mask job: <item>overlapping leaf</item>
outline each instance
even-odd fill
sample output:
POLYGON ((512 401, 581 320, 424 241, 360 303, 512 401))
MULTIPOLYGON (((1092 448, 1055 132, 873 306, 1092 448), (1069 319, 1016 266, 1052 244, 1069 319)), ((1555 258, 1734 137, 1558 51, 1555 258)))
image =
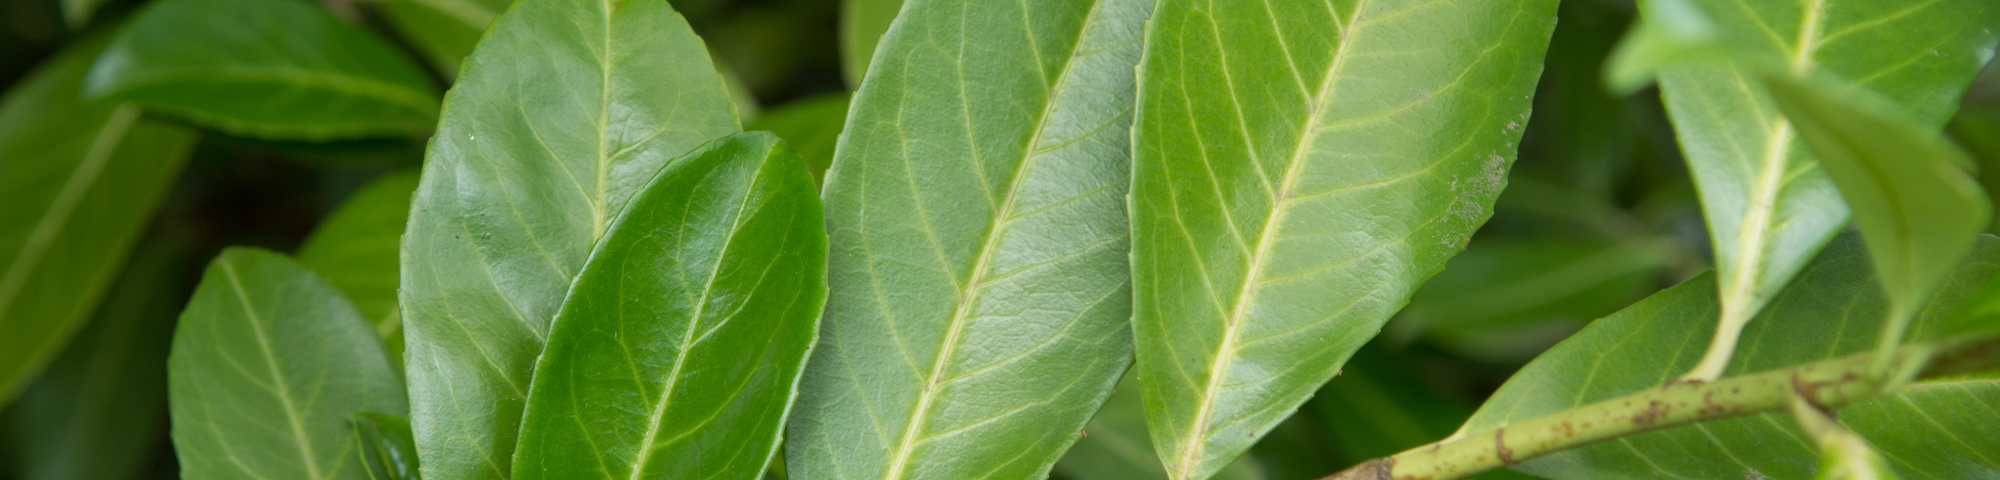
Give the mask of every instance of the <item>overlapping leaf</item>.
POLYGON ((142 119, 136 106, 82 100, 79 87, 104 41, 100 38, 78 43, 29 75, 0 98, 0 205, 0 273, 0 392, 3 405, 39 371, 90 314, 169 185, 178 174, 195 137, 185 129, 142 119))
POLYGON ((260 138, 318 140, 376 135, 421 135, 433 126, 438 109, 437 90, 414 62, 373 33, 342 23, 316 4, 298 0, 167 0, 148 5, 112 42, 90 73, 87 95, 138 102, 151 109, 174 114, 229 133, 260 138))
POLYGON ((1148 27, 1134 140, 1132 211, 1136 345, 1153 440, 1174 479, 1203 479, 1228 463, 1315 392, 1487 218, 1515 150, 1554 21, 1556 2, 1457 1, 1215 2, 1164 1, 1148 27))
MULTIPOLYGON (((1712 275, 1704 275, 1596 322, 1526 366, 1488 400, 1467 424, 1468 431, 1481 431, 1660 385, 1696 363, 1715 328, 1713 318, 1719 308, 1712 275)), ((1819 463, 1815 447, 1781 411, 1640 434, 1526 461, 1516 469, 1552 478, 1809 478, 1819 463)), ((1858 236, 1848 235, 1835 240, 1743 331, 1743 348, 1732 358, 1726 374, 1761 371, 1867 351, 1874 346, 1887 305, 1858 236)), ((1916 478, 1987 478, 2000 474, 2000 401, 2000 379, 1963 378, 1917 383, 1905 391, 1839 409, 1839 421, 1874 444, 1897 472, 1916 478)), ((1941 317, 1973 288, 2000 272, 2000 241, 1987 236, 1918 317, 1918 334, 1939 328, 1941 317)))
POLYGON ((524 0, 499 17, 468 61, 449 96, 413 204, 403 247, 400 302, 403 309, 413 421, 424 477, 431 480, 506 478, 531 372, 553 317, 589 251, 632 194, 672 158, 737 129, 726 92, 698 38, 664 0, 633 0, 620 5, 594 0, 524 0))
POLYGON ((856 89, 860 87, 871 59, 881 38, 898 15, 905 0, 843 0, 841 12, 840 45, 843 72, 849 86, 856 89))
POLYGON ((448 78, 454 77, 460 72, 461 64, 472 51, 495 17, 511 5, 514 0, 384 0, 377 5, 388 24, 418 51, 433 68, 448 78))
POLYGON ((824 306, 826 234, 818 193, 804 164, 770 133, 756 132, 726 136, 674 161, 636 195, 594 250, 556 318, 546 351, 539 361, 511 473, 515 479, 758 478, 777 451, 779 437, 824 306))
POLYGON ((233 248, 224 251, 209 267, 177 326, 167 368, 175 449, 184 478, 221 479, 368 479, 349 416, 366 411, 400 415, 406 411, 402 386, 368 320, 336 288, 302 266, 278 254, 255 249, 233 248))
POLYGON ((399 358, 402 350, 401 320, 397 307, 399 261, 398 249, 410 209, 410 201, 419 179, 415 171, 389 174, 370 183, 354 193, 344 204, 326 217, 300 247, 296 255, 298 262, 314 270, 343 291, 373 323, 394 356, 399 358))
MULTIPOLYGON (((1722 303, 1721 321, 1734 326, 1749 321, 1849 219, 1839 192, 1762 89, 1755 66, 1723 64, 1670 67, 1659 74, 1661 93, 1696 182, 1715 252, 1722 303)), ((1734 0, 1680 0, 1706 16, 1712 34, 1742 58, 1773 59, 1796 74, 1813 73, 1842 79, 1889 98, 1926 129, 1936 129, 1948 118, 1960 93, 1990 54, 1995 37, 1990 28, 2000 16, 2000 9, 1982 0, 1810 0, 1794 2, 1746 2, 1734 0)), ((1725 330, 1713 360, 1723 360, 1730 337, 1725 330)), ((1710 373, 1722 364, 1710 362, 1701 373, 1710 373)))
POLYGON ((1046 474, 1112 389, 1130 359, 1129 300, 1124 199, 1128 178, 1128 129, 1141 31, 1151 0, 988 2, 913 0, 883 40, 882 52, 857 95, 825 186, 830 243, 827 325, 807 372, 786 439, 788 472, 796 478, 1035 478, 1046 474))
POLYGON ((843 94, 831 94, 796 101, 776 107, 762 113, 757 119, 746 126, 746 130, 760 130, 769 131, 785 139, 789 145, 806 164, 817 182, 821 182, 833 159, 835 149, 847 115, 850 97, 843 94))

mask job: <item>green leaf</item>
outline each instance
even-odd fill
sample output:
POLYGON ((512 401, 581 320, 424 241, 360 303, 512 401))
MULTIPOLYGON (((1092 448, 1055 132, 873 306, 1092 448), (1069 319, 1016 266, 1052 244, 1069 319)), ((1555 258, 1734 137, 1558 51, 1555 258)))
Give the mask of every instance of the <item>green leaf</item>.
POLYGON ((758 478, 777 451, 781 430, 818 328, 818 318, 825 301, 826 232, 818 194, 802 162, 772 134, 752 131, 716 140, 670 163, 637 194, 590 256, 555 321, 547 348, 538 363, 513 463, 514 479, 651 478, 758 478))
POLYGON ((341 289, 372 322, 394 358, 400 358, 403 346, 401 334, 402 323, 397 307, 397 295, 399 264, 398 247, 409 215, 411 199, 419 179, 416 171, 404 171, 386 175, 373 181, 351 195, 345 203, 326 217, 298 249, 296 259, 341 289))
POLYGON ((136 106, 83 101, 77 89, 105 40, 100 36, 72 46, 26 77, 0 99, 0 202, 7 206, 0 209, 0 333, 0 391, 0 405, 5 403, 43 368, 89 315, 179 171, 194 143, 194 136, 185 129, 142 119, 136 106))
POLYGON ((1790 408, 1792 415, 1804 432, 1815 441, 1821 451, 1822 461, 1814 478, 1820 480, 1894 480, 1898 478, 1882 458, 1862 438, 1838 424, 1831 412, 1814 405, 1802 395, 1795 394, 1791 397, 1790 408))
POLYGON ((1961 92, 1990 55, 1995 37, 1986 27, 2000 12, 1982 0, 1939 0, 1935 1, 1865 0, 1790 2, 1744 2, 1733 0, 1681 0, 1713 24, 1713 41, 1725 43, 1731 63, 1667 66, 1659 75, 1662 95, 1696 184, 1713 245, 1723 308, 1719 318, 1724 327, 1710 348, 1710 358, 1689 375, 1712 378, 1734 349, 1737 332, 1848 222, 1848 212, 1838 190, 1761 87, 1758 72, 1770 68, 1837 78, 1890 99, 1925 129, 1935 130, 1948 118, 1961 92))
POLYGON ((825 173, 832 163, 837 142, 844 125, 848 111, 850 97, 845 94, 828 94, 794 101, 765 111, 757 119, 746 126, 746 130, 763 130, 772 132, 784 139, 805 163, 817 183, 822 181, 825 173))
POLYGON ((514 0, 384 0, 376 4, 386 22, 436 70, 448 79, 455 78, 460 72, 461 64, 472 51, 493 19, 512 4, 514 0))
MULTIPOLYGON (((1337 446, 1341 466, 1352 465, 1404 451, 1449 435, 1474 411, 1470 402, 1447 396, 1436 386, 1424 382, 1416 364, 1422 359, 1407 353, 1382 350, 1371 346, 1358 351, 1343 368, 1342 373, 1324 386, 1305 407, 1323 426, 1337 446)), ((1489 480, 1530 478, 1517 473, 1501 470, 1477 475, 1469 478, 1489 480)))
POLYGON ((1489 361, 1525 361, 1581 326, 1590 319, 1609 314, 1659 288, 1658 278, 1674 255, 1672 240, 1661 238, 1644 238, 1621 241, 1606 241, 1564 237, 1513 238, 1504 236, 1477 237, 1464 253, 1450 260, 1445 269, 1416 292, 1410 303, 1389 327, 1392 336, 1419 336, 1462 355, 1489 361))
MULTIPOLYGON (((1719 309, 1713 275, 1703 275, 1596 322, 1521 369, 1487 401, 1468 423, 1465 431, 1483 431, 1660 385, 1696 363, 1716 325, 1712 320, 1719 309)), ((1515 468, 1547 478, 1809 478, 1818 465, 1815 447, 1782 412, 1772 412, 1641 434, 1528 460, 1515 468)), ((1832 242, 1743 332, 1743 349, 1729 361, 1728 374, 1762 371, 1867 351, 1875 344, 1887 304, 1859 237, 1845 234, 1832 242)), ((1916 478, 1987 478, 2000 474, 2000 414, 1992 400, 2000 395, 2000 379, 1963 378, 1918 383, 1901 392, 1841 408, 1840 423, 1871 440, 1896 470, 1916 478)), ((1939 319, 1970 290, 2000 273, 2000 240, 1987 236, 1918 318, 1919 333, 1939 328, 1939 319)))
POLYGON ((368 479, 349 418, 359 412, 405 413, 403 388, 368 320, 333 286, 304 267, 279 254, 248 248, 229 248, 209 266, 179 322, 167 366, 175 448, 184 478, 219 479, 303 478, 320 479, 368 479))
POLYGON ((167 384, 160 366, 167 358, 174 317, 180 311, 190 285, 182 279, 195 267, 181 249, 166 243, 151 243, 138 249, 95 315, 38 381, 29 387, 0 419, 7 427, 0 439, 9 455, 20 480, 114 480, 135 478, 153 461, 166 425, 167 384))
MULTIPOLYGON (((1932 131, 1919 130, 1915 122, 1872 108, 1875 104, 1842 99, 1817 87, 1784 77, 1766 77, 1766 85, 1775 101, 1817 156, 1852 210, 1891 305, 1891 331, 1884 336, 1886 349, 1899 343, 1907 317, 1959 266, 1963 257, 1992 216, 1991 204, 1981 186, 1961 167, 1972 168, 1971 158, 1932 131)), ((1866 93, 1850 91, 1839 94, 1848 98, 1868 98, 1866 93)))
POLYGON ((1028 3, 913 0, 883 41, 884 56, 858 93, 825 186, 830 244, 827 326, 806 374, 787 436, 787 468, 794 478, 1033 478, 1045 475, 1106 398, 1131 359, 1125 201, 1128 178, 1128 130, 1140 36, 1151 0, 1041 1, 1028 3))
POLYGON ((73 30, 78 30, 87 25, 92 15, 109 0, 61 0, 60 5, 65 23, 73 30))
POLYGON ((389 43, 371 33, 342 23, 318 5, 299 0, 165 0, 148 5, 118 34, 89 74, 86 95, 129 101, 235 135, 272 139, 324 140, 383 135, 421 136, 432 128, 439 108, 437 90, 416 64, 389 43))
POLYGON ((1202 479, 1219 470, 1297 408, 1397 311, 1421 282, 1439 270, 1486 218, 1503 185, 1555 20, 1556 1, 1492 2, 1469 0, 1353 1, 1335 2, 1163 2, 1148 28, 1135 127, 1132 205, 1135 340, 1152 436, 1174 479, 1202 479))
MULTIPOLYGON (((1118 384, 1113 394, 1085 427, 1083 437, 1055 464, 1053 471, 1061 477, 1076 480, 1122 479, 1127 480, 1150 480, 1167 478, 1165 469, 1149 440, 1139 382, 1134 375, 1127 375, 1118 384)), ((1256 455, 1252 453, 1243 456, 1212 478, 1219 480, 1264 480, 1270 478, 1260 469, 1256 455)))
POLYGON ((664 0, 633 0, 618 6, 595 0, 523 0, 497 19, 468 61, 452 91, 429 151, 402 248, 401 288, 413 422, 425 479, 506 479, 532 371, 555 313, 591 249, 632 194, 671 159, 738 128, 726 93, 701 42, 664 0))
POLYGON ((877 45, 901 11, 905 0, 842 0, 840 24, 840 44, 843 73, 850 88, 859 89, 877 45))
POLYGON ((401 416, 366 412, 354 414, 351 419, 363 464, 370 480, 420 480, 417 454, 409 420, 401 416))

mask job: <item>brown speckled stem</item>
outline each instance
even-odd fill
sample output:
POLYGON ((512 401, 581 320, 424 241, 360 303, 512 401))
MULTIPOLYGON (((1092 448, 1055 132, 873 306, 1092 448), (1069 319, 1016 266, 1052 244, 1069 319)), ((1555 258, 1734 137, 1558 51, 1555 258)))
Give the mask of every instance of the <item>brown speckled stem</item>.
MULTIPOLYGON (((1791 392, 1796 388, 1816 404, 1829 409, 1880 395, 1903 384, 1868 374, 1873 355, 1863 354, 1832 359, 1789 368, 1736 376, 1706 383, 1675 381, 1658 387, 1481 432, 1474 432, 1364 463, 1321 480, 1444 480, 1460 478, 1550 453, 1635 434, 1705 421, 1785 409, 1791 392)), ((1916 378, 1933 378, 2000 367, 2000 338, 1983 338, 1904 347, 1896 352, 1894 366, 1925 365, 1916 378)))

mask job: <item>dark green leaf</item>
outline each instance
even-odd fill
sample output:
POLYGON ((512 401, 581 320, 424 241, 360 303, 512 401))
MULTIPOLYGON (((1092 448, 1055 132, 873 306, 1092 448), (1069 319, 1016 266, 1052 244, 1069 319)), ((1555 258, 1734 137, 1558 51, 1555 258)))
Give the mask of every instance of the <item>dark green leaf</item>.
POLYGON ((904 0, 842 0, 840 42, 843 72, 850 88, 859 88, 878 43, 896 18, 904 4, 904 0))
MULTIPOLYGON (((1523 368, 1489 399, 1468 423, 1468 429, 1482 431, 1660 385, 1696 363, 1715 326, 1713 319, 1719 308, 1713 275, 1704 275, 1658 294, 1619 313, 1597 321, 1523 368)), ((1747 478, 1800 479, 1810 477, 1819 462, 1814 446, 1781 411, 1641 434, 1526 461, 1517 469, 1550 478, 1747 478)), ((1743 347, 1730 361, 1727 374, 1762 371, 1866 351, 1874 346, 1887 305, 1859 238, 1851 234, 1835 240, 1743 332, 1743 347)), ((1919 383, 1902 392, 1840 409, 1840 422, 1873 442, 1896 470, 1916 478, 1990 478, 2000 474, 2000 414, 1993 399, 2000 398, 2000 380, 1968 378, 1919 383)), ((2000 241, 1988 236, 1917 319, 1920 333, 1938 328, 1938 319, 1969 290, 2000 272, 2000 241)))
MULTIPOLYGON (((1139 383, 1131 374, 1117 384, 1116 391, 1085 427, 1084 436, 1054 465, 1053 472, 1071 480, 1121 479, 1126 480, 1151 480, 1167 478, 1166 472, 1149 439, 1139 383)), ((1259 467, 1255 454, 1247 454, 1211 478, 1219 480, 1264 480, 1268 478, 1259 467)))
MULTIPOLYGON (((1880 279, 1899 318, 1911 313, 1960 265, 1960 260, 1993 215, 1988 197, 1973 177, 1960 168, 1972 168, 1971 158, 1932 131, 1919 130, 1915 121, 1872 109, 1876 104, 1842 99, 1834 94, 1789 78, 1768 77, 1766 83, 1772 97, 1819 159, 1852 210, 1880 279)), ((1851 99, 1868 98, 1866 92, 1847 92, 1837 94, 1851 99)), ((1900 329, 1889 336, 1900 336, 1900 329)))
POLYGON ((174 442, 184 478, 215 479, 368 479, 349 418, 355 413, 376 412, 400 415, 406 411, 402 385, 368 320, 334 286, 282 255, 256 249, 226 249, 209 267, 176 328, 168 370, 174 442))
POLYGON ((189 289, 183 278, 194 266, 180 249, 164 244, 149 244, 138 249, 94 317, 35 384, 29 387, 5 414, 5 442, 21 480, 116 480, 136 478, 153 458, 165 430, 167 386, 164 368, 175 318, 189 289))
POLYGON ((404 171, 383 176, 358 190, 340 207, 328 215, 298 249, 296 256, 298 262, 310 268, 341 289, 372 322, 394 357, 400 359, 402 350, 401 322, 397 307, 397 294, 399 263, 398 248, 408 217, 411 197, 420 179, 415 171, 404 171))
POLYGON ((1485 219, 1504 182, 1555 20, 1556 1, 1494 2, 1471 0, 1353 1, 1332 2, 1164 2, 1148 27, 1134 140, 1132 209, 1137 368, 1144 383, 1152 436, 1174 479, 1199 479, 1216 472, 1299 406, 1398 310, 1422 281, 1438 271, 1485 219))
MULTIPOLYGON (((1343 368, 1343 372, 1320 389, 1306 407, 1331 435, 1338 448, 1342 467, 1397 453, 1450 435, 1474 410, 1469 402, 1447 396, 1436 386, 1425 383, 1415 365, 1420 359, 1413 355, 1369 347, 1358 351, 1343 368)), ((1488 480, 1525 478, 1521 474, 1503 470, 1478 475, 1470 478, 1488 480)))
POLYGON ((470 54, 493 19, 511 4, 513 0, 385 0, 378 3, 385 20, 440 73, 447 78, 453 78, 459 73, 463 60, 470 54))
POLYGON ((61 0, 62 13, 66 24, 73 29, 79 29, 87 24, 94 13, 109 0, 61 0))
POLYGON ((1033 478, 1045 475, 1106 398, 1131 359, 1125 199, 1133 67, 1151 0, 988 2, 912 0, 883 41, 884 55, 857 96, 825 187, 831 245, 827 326, 805 378, 787 436, 787 467, 796 478, 1033 478))
POLYGON ((430 149, 403 245, 400 302, 403 308, 414 429, 427 480, 506 479, 533 367, 553 317, 590 250, 632 194, 672 158, 737 129, 729 99, 699 39, 664 0, 633 0, 619 6, 596 0, 523 0, 497 19, 468 61, 452 91, 430 149))
POLYGON ((342 23, 318 5, 299 0, 164 0, 150 4, 116 37, 89 74, 87 95, 137 102, 231 134, 260 138, 318 140, 378 135, 420 135, 430 130, 438 110, 438 93, 416 64, 387 42, 369 32, 342 23))
POLYGON ((29 75, 0 98, 0 205, 0 291, 0 364, 0 404, 4 404, 54 356, 95 307, 140 232, 183 165, 195 137, 188 130, 141 119, 137 106, 83 101, 77 90, 104 41, 98 38, 75 45, 29 75))
POLYGON ((374 413, 357 413, 351 418, 362 463, 366 469, 370 480, 420 480, 417 453, 409 421, 403 416, 374 413))
POLYGON ((514 479, 655 478, 758 478, 777 450, 780 434, 825 303, 826 233, 818 193, 801 161, 768 132, 752 132, 723 137, 672 162, 635 196, 590 256, 555 321, 548 345, 538 363, 512 467, 514 479))
POLYGON ((1520 361, 1528 359, 1593 318, 1609 314, 1659 288, 1655 281, 1674 254, 1672 241, 1657 237, 1614 242, 1569 238, 1481 237, 1474 240, 1465 252, 1449 261, 1446 268, 1418 291, 1390 328, 1394 336, 1421 336, 1461 354, 1490 361, 1520 361))
POLYGON ((746 130, 761 130, 770 131, 785 139, 804 161, 816 182, 820 182, 833 160, 836 145, 848 112, 849 96, 844 94, 829 94, 795 101, 764 111, 760 117, 746 126, 746 130))
POLYGON ((1848 212, 1834 184, 1769 99, 1758 79, 1759 71, 1769 68, 1838 78, 1889 98, 1925 129, 1937 129, 1949 115, 1960 94, 1991 52, 1995 35, 1983 27, 2000 12, 1985 0, 1866 0, 1791 2, 1746 2, 1735 0, 1684 0, 1660 4, 1687 4, 1686 16, 1704 16, 1712 29, 1709 41, 1722 43, 1736 63, 1667 66, 1659 76, 1663 98, 1697 186, 1715 253, 1723 309, 1719 316, 1725 327, 1711 348, 1711 357, 1692 374, 1710 378, 1724 363, 1735 342, 1734 332, 1758 312, 1848 220, 1848 212))

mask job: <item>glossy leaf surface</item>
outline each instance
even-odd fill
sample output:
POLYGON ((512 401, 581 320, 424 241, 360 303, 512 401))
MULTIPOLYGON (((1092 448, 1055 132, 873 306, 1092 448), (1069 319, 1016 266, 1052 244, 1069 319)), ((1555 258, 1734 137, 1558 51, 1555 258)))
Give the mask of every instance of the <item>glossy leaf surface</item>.
POLYGON ((824 220, 816 188, 801 161, 770 133, 752 132, 718 139, 668 164, 658 177, 638 192, 590 256, 554 323, 549 343, 538 365, 513 466, 513 479, 759 478, 773 456, 826 300, 824 220))
POLYGON ((221 479, 297 478, 302 479, 368 479, 349 416, 365 411, 401 415, 405 410, 403 388, 368 320, 336 288, 306 268, 281 255, 257 249, 233 248, 224 251, 209 267, 177 326, 167 367, 174 442, 184 478, 221 479))
POLYGON ((841 94, 830 94, 795 101, 769 109, 748 125, 744 129, 769 131, 784 139, 808 167, 816 182, 822 182, 825 173, 832 163, 838 139, 847 116, 850 96, 841 94))
POLYGON ((524 0, 499 17, 461 72, 430 148, 404 240, 400 301, 403 308, 413 423, 426 480, 507 478, 534 360, 540 354, 551 321, 590 250, 632 194, 672 158, 737 129, 726 92, 698 38, 664 0, 634 0, 618 6, 595 0, 524 0))
POLYGON ((1972 159, 1934 133, 1911 128, 1912 121, 1869 109, 1873 104, 1841 99, 1818 87, 1793 80, 1772 78, 1766 83, 1776 104, 1784 111, 1848 202, 1892 305, 1914 307, 1924 299, 1959 266, 1959 261, 1993 215, 1985 192, 1961 166, 1971 167, 1972 159))
POLYGON ((191 286, 181 278, 196 267, 177 246, 150 243, 139 248, 91 320, 35 384, 31 385, 0 419, 6 427, 0 441, 10 456, 0 463, 13 466, 20 480, 125 480, 137 477, 156 456, 166 425, 167 386, 164 367, 175 319, 191 286))
MULTIPOLYGON (((1714 249, 1723 307, 1721 321, 1738 325, 1751 319, 1848 220, 1848 211, 1836 187, 1759 85, 1756 63, 1670 67, 1658 75, 1663 98, 1696 184, 1714 249)), ((1769 59, 1798 75, 1807 72, 1842 79, 1890 99, 1927 130, 1943 125, 1968 82, 1991 53, 1995 35, 1987 28, 2000 10, 1982 0, 1903 1, 1899 0, 1827 0, 1764 2, 1725 0, 1692 0, 1693 15, 1706 15, 1716 37, 1742 58, 1769 59)))
POLYGON ((1300 405, 1398 310, 1422 281, 1438 271, 1488 216, 1511 161, 1555 20, 1556 2, 1408 1, 1358 0, 1328 3, 1164 1, 1148 27, 1134 135, 1134 183, 1132 195, 1134 318, 1138 363, 1154 442, 1174 479, 1203 479, 1220 469, 1300 405))
POLYGON ((840 44, 843 73, 850 88, 858 89, 878 44, 901 10, 905 0, 842 0, 840 34, 840 44))
POLYGON ((880 57, 854 101, 825 189, 830 244, 827 324, 805 377, 787 435, 787 469, 796 478, 1034 478, 1045 475, 1109 394, 1130 360, 1125 198, 1133 69, 1150 0, 990 2, 913 0, 882 42, 899 55, 880 57))
MULTIPOLYGON (((1596 322, 1521 369, 1467 422, 1470 431, 1482 431, 1663 384, 1696 363, 1715 327, 1713 319, 1718 309, 1713 275, 1703 275, 1596 322)), ((1753 475, 1776 479, 1810 478, 1820 458, 1812 441, 1803 435, 1785 412, 1772 412, 1641 434, 1525 461, 1515 468, 1544 477, 1569 478, 1742 478, 1753 475)), ((1724 375, 1769 370, 1868 350, 1874 346, 1887 305, 1859 238, 1849 234, 1833 241, 1743 332, 1742 347, 1732 359, 1724 375)), ((1917 383, 1903 392, 1840 408, 1840 423, 1871 441, 1898 472, 1916 478, 1987 478, 2000 474, 1992 452, 2000 452, 1999 379, 1968 378, 1917 383)), ((2000 272, 2000 241, 1986 236, 1916 320, 1917 337, 1940 326, 1937 320, 1968 291, 2000 272)))
POLYGON ((298 249, 296 256, 298 262, 314 270, 343 291, 372 322, 394 356, 399 357, 402 349, 401 329, 402 323, 396 307, 399 265, 398 249, 409 213, 411 198, 420 178, 415 171, 387 174, 357 190, 337 209, 327 215, 298 249))
POLYGON ((351 419, 358 444, 358 451, 370 480, 419 480, 418 457, 409 420, 400 416, 375 413, 357 413, 351 419))
POLYGON ((73 332, 88 318, 145 224, 180 170, 195 138, 188 130, 142 119, 136 106, 84 101, 77 92, 92 60, 103 46, 102 38, 71 47, 19 82, 0 99, 0 205, 0 290, 0 352, 0 404, 4 404, 57 354, 73 332))
POLYGON ((416 64, 387 42, 369 32, 343 23, 318 5, 300 0, 169 0, 148 5, 114 39, 90 73, 86 90, 88 95, 136 102, 232 134, 261 138, 319 140, 377 135, 423 135, 434 124, 438 108, 438 93, 416 64))

